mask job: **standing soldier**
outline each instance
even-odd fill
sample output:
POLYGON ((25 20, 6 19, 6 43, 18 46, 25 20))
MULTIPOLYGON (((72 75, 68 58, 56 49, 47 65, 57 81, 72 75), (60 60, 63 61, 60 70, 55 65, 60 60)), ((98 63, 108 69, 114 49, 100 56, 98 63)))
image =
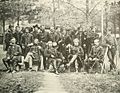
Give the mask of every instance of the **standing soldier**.
POLYGON ((88 49, 87 44, 88 46, 87 42, 88 38, 87 40, 87 31, 85 31, 82 33, 81 40, 81 45, 84 51, 84 59, 87 58, 88 54, 88 52, 87 49, 88 51, 87 47, 88 49))
MULTIPOLYGON (((75 67, 76 73, 78 73, 78 69, 79 63, 80 60, 81 61, 82 61, 82 56, 83 58, 84 53, 82 48, 79 44, 79 40, 77 38, 73 40, 74 45, 71 47, 71 50, 72 58, 68 64, 67 63, 68 68, 74 61, 75 63, 75 67), (78 61, 78 59, 79 59, 79 61, 78 61)), ((81 65, 83 66, 82 62, 81 62, 81 65)))
POLYGON ((21 38, 23 33, 21 31, 19 26, 16 26, 16 27, 15 31, 14 36, 16 40, 16 44, 20 45, 21 47, 21 38))
POLYGON ((34 30, 32 33, 33 37, 34 40, 36 38, 39 39, 39 29, 38 25, 34 25, 36 26, 33 26, 34 30))
POLYGON ((108 32, 104 40, 105 46, 109 48, 108 49, 107 54, 109 59, 110 65, 110 71, 116 69, 116 66, 114 62, 114 58, 116 53, 117 47, 117 42, 115 37, 113 35, 112 37, 111 29, 108 29, 108 32))
POLYGON ((49 36, 48 32, 45 31, 45 27, 43 25, 41 28, 41 32, 39 34, 39 40, 44 43, 47 43, 49 40, 48 36, 49 38, 49 36))
POLYGON ((51 27, 51 33, 49 34, 50 38, 51 41, 55 42, 59 43, 58 42, 60 39, 59 29, 58 27, 55 31, 54 28, 51 27))
POLYGON ((29 28, 26 27, 25 29, 25 33, 22 35, 21 40, 22 47, 23 51, 24 57, 26 56, 29 50, 29 44, 33 43, 33 36, 30 32, 29 34, 29 28))
POLYGON ((5 42, 6 46, 5 50, 7 51, 8 48, 10 44, 10 40, 13 38, 14 26, 13 25, 9 25, 9 28, 5 34, 5 42))

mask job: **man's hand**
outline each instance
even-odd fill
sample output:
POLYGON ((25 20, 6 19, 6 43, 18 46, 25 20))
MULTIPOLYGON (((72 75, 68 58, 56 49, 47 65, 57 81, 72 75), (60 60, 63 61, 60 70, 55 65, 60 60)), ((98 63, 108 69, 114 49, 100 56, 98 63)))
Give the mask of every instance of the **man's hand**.
POLYGON ((63 60, 65 60, 65 57, 62 57, 63 60))
POLYGON ((94 61, 98 61, 100 59, 96 58, 93 58, 94 61))
POLYGON ((14 52, 14 56, 17 56, 18 55, 17 51, 15 54, 14 52))
POLYGON ((22 46, 22 49, 25 49, 25 46, 22 46))
POLYGON ((28 47, 33 46, 33 43, 27 45, 28 47))
POLYGON ((73 45, 69 44, 65 47, 68 48, 72 46, 73 45))
POLYGON ((8 61, 10 58, 11 57, 7 57, 8 61))
POLYGON ((91 61, 92 59, 90 56, 89 60, 91 61))
POLYGON ((107 45, 109 49, 110 48, 111 50, 111 45, 107 45))
POLYGON ((40 49, 43 47, 39 46, 37 47, 40 49))
POLYGON ((56 56, 52 55, 50 56, 53 58, 56 56))

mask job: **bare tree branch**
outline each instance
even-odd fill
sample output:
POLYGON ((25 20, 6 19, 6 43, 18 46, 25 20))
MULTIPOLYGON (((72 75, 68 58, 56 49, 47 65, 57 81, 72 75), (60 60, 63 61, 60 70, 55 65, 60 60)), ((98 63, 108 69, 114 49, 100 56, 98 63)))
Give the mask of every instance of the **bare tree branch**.
POLYGON ((100 4, 102 0, 100 1, 93 7, 89 13, 89 15, 92 13, 97 6, 98 5, 100 4))
POLYGON ((97 15, 98 15, 101 10, 99 11, 92 16, 91 19, 92 19, 97 15))
POLYGON ((68 14, 69 13, 71 12, 69 11, 65 13, 58 16, 58 18, 59 18, 68 14))
POLYGON ((63 2, 70 5, 75 8, 79 10, 85 14, 86 14, 83 10, 79 8, 68 2, 62 1, 63 2))

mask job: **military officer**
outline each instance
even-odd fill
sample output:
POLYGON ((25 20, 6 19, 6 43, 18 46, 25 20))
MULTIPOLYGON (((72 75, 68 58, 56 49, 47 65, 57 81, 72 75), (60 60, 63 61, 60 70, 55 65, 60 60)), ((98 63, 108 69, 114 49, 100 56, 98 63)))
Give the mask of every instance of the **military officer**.
POLYGON ((29 46, 32 42, 33 44, 33 36, 30 32, 29 34, 29 28, 27 27, 25 28, 25 32, 22 36, 21 39, 21 43, 23 51, 23 56, 25 57, 27 54, 29 50, 29 46))
POLYGON ((10 41, 13 37, 14 30, 14 26, 13 25, 9 25, 9 29, 6 31, 5 36, 5 42, 6 46, 5 50, 7 51, 8 48, 10 44, 10 41))
POLYGON ((26 59, 25 57, 25 62, 28 62, 29 66, 29 70, 32 71, 33 64, 34 65, 36 66, 36 69, 34 70, 38 71, 41 63, 43 66, 43 60, 42 51, 43 51, 41 46, 39 46, 39 40, 38 39, 34 39, 34 44, 32 45, 31 46, 30 50, 27 54, 26 59))
POLYGON ((94 67, 95 72, 99 72, 99 67, 101 67, 102 62, 103 64, 104 56, 104 52, 103 48, 100 44, 100 43, 99 39, 95 39, 94 41, 94 45, 93 45, 89 54, 88 59, 87 69, 86 69, 88 73, 89 69, 88 71, 89 68, 93 69, 94 67))
POLYGON ((109 59, 110 65, 110 71, 116 69, 116 66, 114 62, 114 58, 116 53, 117 47, 117 42, 115 37, 111 35, 113 34, 111 33, 112 31, 111 27, 110 29, 109 27, 107 35, 105 36, 104 43, 107 48, 108 46, 108 49, 107 54, 109 59))
MULTIPOLYGON (((71 50, 72 58, 68 64, 67 63, 68 68, 74 61, 75 63, 75 68, 77 74, 78 72, 78 67, 79 63, 77 59, 79 58, 79 60, 82 61, 82 58, 84 54, 82 47, 79 45, 79 40, 77 38, 73 40, 74 45, 71 47, 71 50)), ((83 62, 81 62, 81 63, 82 63, 83 62)))
POLYGON ((17 25, 15 31, 14 36, 16 40, 16 44, 20 45, 21 47, 21 39, 23 32, 22 34, 22 30, 21 32, 19 25, 18 27, 17 25))
POLYGON ((16 70, 16 66, 19 65, 17 64, 21 62, 21 57, 22 51, 20 46, 16 44, 16 40, 17 39, 13 38, 12 37, 10 45, 6 54, 6 58, 3 58, 3 62, 6 67, 8 71, 9 72, 13 72, 13 74, 16 70))

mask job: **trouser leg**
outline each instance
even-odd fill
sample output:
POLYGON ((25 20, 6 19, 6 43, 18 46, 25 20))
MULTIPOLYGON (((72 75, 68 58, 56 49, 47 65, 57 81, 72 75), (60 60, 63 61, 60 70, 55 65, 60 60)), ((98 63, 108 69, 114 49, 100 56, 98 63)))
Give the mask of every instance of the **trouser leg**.
POLYGON ((78 62, 79 61, 75 60, 75 69, 77 73, 78 71, 78 62))
POLYGON ((40 56, 40 70, 44 70, 44 60, 43 56, 40 56))
POLYGON ((53 67, 54 69, 56 74, 58 74, 57 67, 57 63, 55 59, 52 61, 53 67))
POLYGON ((10 67, 9 63, 9 60, 2 59, 3 63, 7 69, 8 71, 10 67))
POLYGON ((32 58, 30 55, 28 59, 29 67, 30 68, 32 68, 33 63, 32 58))
POLYGON ((73 56, 69 63, 68 62, 69 67, 77 58, 77 55, 73 55, 73 56))
POLYGON ((115 50, 113 49, 108 49, 108 53, 107 53, 110 63, 110 70, 116 69, 116 66, 114 62, 115 52, 115 50))
MULTIPOLYGON (((29 52, 26 56, 25 60, 24 61, 29 64, 29 68, 32 68, 33 61, 32 63, 33 60, 32 59, 33 54, 29 52)), ((26 64, 26 68, 27 70, 27 66, 26 64)))

